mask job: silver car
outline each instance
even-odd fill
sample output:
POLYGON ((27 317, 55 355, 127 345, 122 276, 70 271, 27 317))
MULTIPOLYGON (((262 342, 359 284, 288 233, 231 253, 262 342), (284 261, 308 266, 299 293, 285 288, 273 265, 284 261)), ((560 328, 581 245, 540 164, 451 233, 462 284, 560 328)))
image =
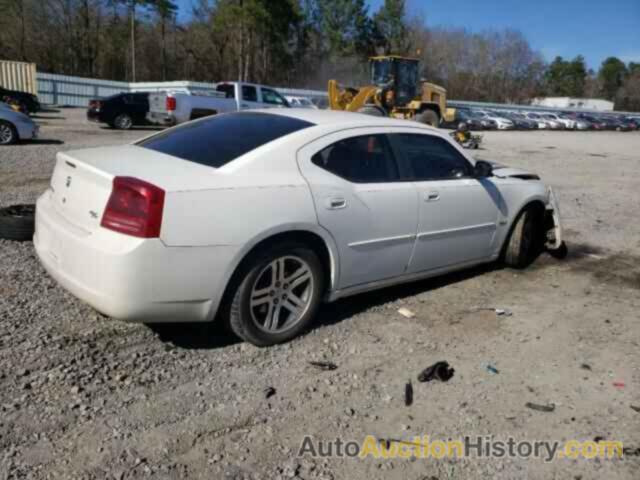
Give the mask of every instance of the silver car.
POLYGON ((35 122, 28 116, 22 113, 15 111, 5 103, 0 102, 0 145, 9 145, 21 140, 36 139, 38 134, 39 128, 35 122))

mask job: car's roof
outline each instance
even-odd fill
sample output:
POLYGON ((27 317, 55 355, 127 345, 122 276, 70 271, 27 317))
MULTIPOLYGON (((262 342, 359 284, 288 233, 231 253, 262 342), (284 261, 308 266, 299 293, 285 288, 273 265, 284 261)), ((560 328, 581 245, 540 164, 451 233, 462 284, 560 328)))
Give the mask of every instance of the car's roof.
MULTIPOLYGON (((280 109, 266 109, 256 110, 264 113, 281 115, 299 119, 305 121, 318 125, 338 125, 342 127, 347 126, 374 126, 407 127, 407 120, 376 116, 350 112, 327 110, 321 110, 294 108, 282 108, 280 109)), ((413 126, 424 126, 424 125, 414 122, 413 126)))

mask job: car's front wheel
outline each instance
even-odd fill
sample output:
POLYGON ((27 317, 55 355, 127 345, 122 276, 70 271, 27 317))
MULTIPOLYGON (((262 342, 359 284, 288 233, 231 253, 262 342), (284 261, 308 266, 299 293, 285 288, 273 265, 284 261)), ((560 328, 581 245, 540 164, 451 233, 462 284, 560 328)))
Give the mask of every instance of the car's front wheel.
POLYGON ((11 123, 4 121, 0 120, 0 145, 9 145, 14 143, 18 140, 18 136, 17 132, 15 128, 11 123))
POLYGON ((505 264, 514 268, 524 268, 531 264, 542 250, 544 245, 544 241, 542 215, 539 210, 533 207, 528 207, 522 211, 516 219, 503 253, 503 259, 505 264))
POLYGON ((257 346, 266 346, 288 341, 303 331, 311 322, 319 306, 324 286, 324 272, 320 261, 315 252, 302 244, 293 243, 269 248, 249 259, 241 271, 229 310, 229 321, 232 331, 241 338, 257 346))

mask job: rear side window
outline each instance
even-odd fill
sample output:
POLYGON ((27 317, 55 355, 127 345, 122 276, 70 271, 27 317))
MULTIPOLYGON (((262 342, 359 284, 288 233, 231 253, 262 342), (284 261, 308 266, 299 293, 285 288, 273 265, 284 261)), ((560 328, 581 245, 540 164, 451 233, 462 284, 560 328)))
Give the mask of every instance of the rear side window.
POLYGON ((393 134, 394 144, 401 148, 413 174, 413 180, 419 181, 430 180, 441 180, 461 178, 471 176, 471 165, 457 150, 444 139, 431 135, 409 134, 393 134))
POLYGON ((243 85, 242 88, 242 96, 245 101, 257 102, 258 100, 256 87, 252 86, 243 85))
POLYGON ((216 91, 225 93, 225 98, 229 98, 231 99, 235 98, 235 89, 233 84, 221 84, 216 87, 216 91))
POLYGON ((384 135, 365 135, 342 140, 327 147, 315 154, 312 158, 312 163, 338 176, 355 183, 383 183, 397 181, 399 177, 398 168, 386 138, 384 135))
POLYGON ((200 121, 188 123, 142 141, 136 145, 210 167, 219 168, 250 151, 279 138, 314 125, 309 122, 286 116, 252 112, 241 112, 212 116, 200 121))

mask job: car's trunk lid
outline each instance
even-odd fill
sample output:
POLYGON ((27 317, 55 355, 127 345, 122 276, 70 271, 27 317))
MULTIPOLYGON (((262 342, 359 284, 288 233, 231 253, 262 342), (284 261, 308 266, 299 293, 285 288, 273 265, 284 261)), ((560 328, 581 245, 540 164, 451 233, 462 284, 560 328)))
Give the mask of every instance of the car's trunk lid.
POLYGON ((72 224, 89 233, 99 228, 103 213, 112 190, 113 180, 116 176, 134 177, 156 185, 166 192, 215 188, 216 169, 208 167, 133 145, 115 147, 107 147, 59 153, 51 181, 52 199, 55 210, 72 224))

